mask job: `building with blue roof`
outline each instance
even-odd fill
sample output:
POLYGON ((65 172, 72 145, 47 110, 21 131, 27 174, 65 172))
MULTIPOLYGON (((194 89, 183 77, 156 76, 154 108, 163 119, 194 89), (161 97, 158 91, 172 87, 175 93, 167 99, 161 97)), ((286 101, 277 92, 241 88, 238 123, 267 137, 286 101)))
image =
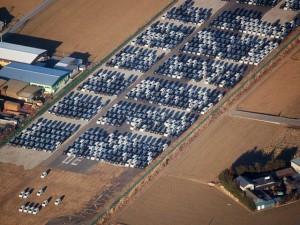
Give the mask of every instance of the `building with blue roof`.
POLYGON ((43 87, 46 93, 53 93, 57 91, 60 86, 68 81, 69 77, 69 72, 65 71, 36 66, 28 64, 20 63, 16 62, 12 62, 4 67, 0 70, 0 78, 7 79, 13 79, 30 83, 30 84, 43 87))
POLYGON ((300 157, 296 158, 295 158, 291 160, 291 165, 294 169, 296 171, 299 173, 300 173, 300 157))

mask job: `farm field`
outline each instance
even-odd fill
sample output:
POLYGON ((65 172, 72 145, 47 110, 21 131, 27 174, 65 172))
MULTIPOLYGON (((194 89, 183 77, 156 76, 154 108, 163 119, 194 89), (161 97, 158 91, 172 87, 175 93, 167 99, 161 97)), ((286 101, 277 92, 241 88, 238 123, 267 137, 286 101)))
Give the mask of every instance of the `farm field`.
POLYGON ((57 1, 41 14, 31 21, 28 25, 24 27, 20 34, 61 42, 61 44, 57 49, 56 55, 68 55, 77 52, 87 55, 91 55, 89 61, 96 61, 102 58, 120 44, 170 2, 170 0, 156 0, 152 1, 142 0, 128 0, 124 1, 110 0, 99 1, 95 0, 86 1, 82 0, 74 1, 70 5, 70 1, 57 1))
POLYGON ((259 87, 242 102, 238 105, 238 109, 248 111, 282 116, 283 117, 296 118, 300 118, 300 94, 299 90, 300 78, 300 48, 296 53, 287 60, 279 69, 272 73, 268 79, 264 81, 262 85, 259 87))
POLYGON ((121 211, 109 224, 162 224, 166 225, 177 224, 267 224, 272 221, 272 224, 282 224, 284 220, 288 224, 295 224, 300 219, 297 212, 300 208, 299 202, 295 204, 277 209, 254 214, 247 211, 224 194, 215 188, 210 187, 206 184, 216 178, 220 171, 236 162, 240 162, 251 159, 251 154, 254 152, 248 154, 247 159, 243 158, 243 154, 255 148, 259 150, 266 147, 287 146, 295 146, 300 147, 300 141, 296 138, 300 135, 299 130, 293 130, 279 126, 268 124, 261 122, 226 117, 220 119, 201 136, 197 141, 193 142, 188 151, 186 152, 171 164, 161 176, 143 193, 135 200, 121 211), (283 215, 289 210, 289 217, 283 219, 283 215))
POLYGON ((38 6, 42 1, 43 0, 30 0, 26 1, 20 0, 13 0, 15 1, 9 0, 0 0, 0 8, 4 7, 10 14, 14 17, 10 25, 15 23, 16 21, 20 19, 30 11, 34 8, 38 6))

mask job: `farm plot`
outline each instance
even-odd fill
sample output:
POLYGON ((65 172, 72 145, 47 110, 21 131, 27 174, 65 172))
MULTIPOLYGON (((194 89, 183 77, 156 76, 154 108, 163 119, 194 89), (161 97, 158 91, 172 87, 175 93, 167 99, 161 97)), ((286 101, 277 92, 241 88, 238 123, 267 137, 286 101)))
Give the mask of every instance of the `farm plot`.
POLYGON ((300 75, 300 49, 290 59, 281 66, 276 71, 271 73, 269 78, 262 83, 257 89, 242 102, 238 105, 238 109, 248 111, 283 116, 281 117, 300 118, 300 95, 299 91, 300 75))
MULTIPOLYGON (((120 44, 151 18, 160 10, 170 3, 170 0, 156 0, 152 1, 144 0, 126 0, 122 1, 114 0, 105 0, 101 1, 95 0, 79 0, 71 2, 63 1, 55 1, 53 5, 35 18, 22 29, 21 34, 61 42, 61 44, 56 49, 56 55, 61 56, 68 54, 73 54, 78 57, 82 56, 86 58, 90 61, 96 62, 105 56, 120 44)), ((18 0, 25 6, 22 1, 18 0)))

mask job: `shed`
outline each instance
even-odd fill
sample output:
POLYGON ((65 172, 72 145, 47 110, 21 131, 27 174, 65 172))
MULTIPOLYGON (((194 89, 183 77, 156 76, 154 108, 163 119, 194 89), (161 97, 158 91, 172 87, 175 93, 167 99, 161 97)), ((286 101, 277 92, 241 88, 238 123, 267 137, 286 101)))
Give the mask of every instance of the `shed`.
POLYGON ((11 79, 6 82, 6 83, 1 86, 0 91, 1 91, 1 95, 10 97, 14 98, 18 98, 18 92, 19 92, 25 89, 29 84, 28 82, 20 81, 12 79, 11 79))
POLYGON ((260 210, 268 208, 273 207, 275 206, 275 202, 268 194, 261 190, 254 190, 252 191, 248 189, 246 189, 245 194, 254 201, 255 205, 257 210, 260 210))
POLYGON ((300 157, 296 158, 292 160, 291 161, 291 165, 294 169, 296 172, 300 173, 300 157))
POLYGON ((278 179, 283 179, 281 178, 293 176, 296 174, 294 170, 290 167, 288 168, 287 168, 275 171, 275 173, 278 179))
POLYGON ((9 79, 14 79, 20 81, 28 82, 33 85, 39 86, 44 88, 46 92, 50 93, 54 93, 58 89, 60 85, 67 82, 69 78, 69 73, 66 71, 64 71, 36 66, 22 63, 13 62, 6 66, 0 70, 0 78, 9 79))
POLYGON ((68 71, 70 74, 70 76, 78 72, 79 68, 82 64, 82 61, 83 60, 70 57, 63 57, 54 67, 54 69, 62 70, 64 71, 68 71))
POLYGON ((29 102, 32 103, 35 97, 38 97, 43 95, 43 88, 38 86, 30 85, 29 85, 23 89, 23 90, 18 93, 18 98, 24 100, 25 102, 29 102))
POLYGON ((5 42, 0 42, 0 62, 1 60, 3 65, 6 62, 19 62, 23 63, 32 64, 36 62, 47 54, 47 50, 43 49, 29 47, 21 45, 13 44, 5 42))

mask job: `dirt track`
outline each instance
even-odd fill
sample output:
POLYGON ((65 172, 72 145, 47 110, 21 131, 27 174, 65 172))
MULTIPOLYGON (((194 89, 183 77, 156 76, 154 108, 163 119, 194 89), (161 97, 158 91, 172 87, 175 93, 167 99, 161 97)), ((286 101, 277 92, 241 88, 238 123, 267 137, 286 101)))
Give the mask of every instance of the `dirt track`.
POLYGON ((30 22, 20 33, 26 35, 62 42, 58 48, 56 54, 61 55, 68 55, 77 52, 92 56, 88 59, 92 61, 98 60, 105 56, 151 18, 160 10, 170 2, 170 0, 154 0, 150 1, 146 0, 101 0, 103 1, 94 0, 84 1, 86 0, 66 1, 59 0, 37 17, 30 22))

